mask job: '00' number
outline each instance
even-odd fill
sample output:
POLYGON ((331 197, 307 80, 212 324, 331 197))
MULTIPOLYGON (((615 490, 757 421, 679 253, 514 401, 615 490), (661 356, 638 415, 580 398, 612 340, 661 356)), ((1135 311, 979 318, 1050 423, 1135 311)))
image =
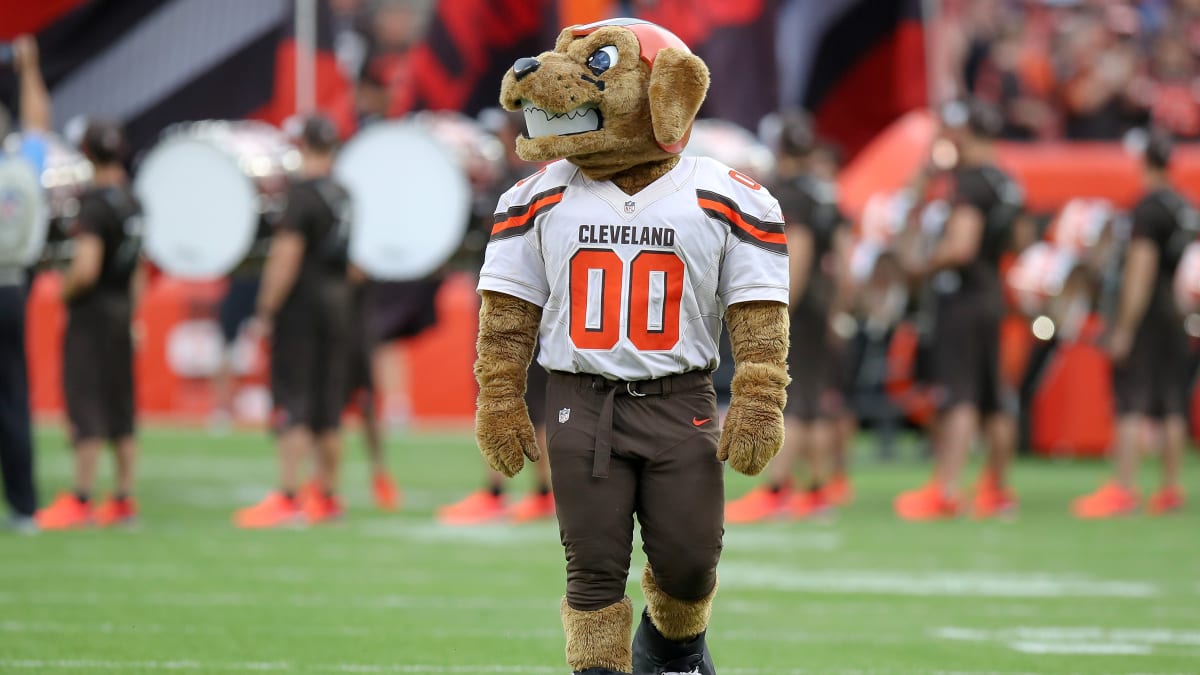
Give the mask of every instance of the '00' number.
POLYGON ((673 252, 643 251, 631 260, 627 281, 625 264, 613 249, 581 249, 571 258, 569 272, 569 314, 570 336, 577 349, 605 350, 613 348, 620 339, 622 292, 628 295, 627 337, 638 350, 647 351, 671 350, 679 342, 681 308, 685 271, 685 263, 673 252))

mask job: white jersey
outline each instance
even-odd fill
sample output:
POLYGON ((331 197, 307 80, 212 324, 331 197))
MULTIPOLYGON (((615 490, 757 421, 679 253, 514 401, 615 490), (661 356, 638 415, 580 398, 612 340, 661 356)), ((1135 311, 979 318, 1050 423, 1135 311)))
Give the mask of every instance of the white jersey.
POLYGON ((779 205, 766 189, 749 178, 710 158, 683 157, 674 170, 630 197, 610 181, 593 181, 568 162, 558 161, 518 183, 501 197, 477 288, 507 294, 542 307, 539 363, 548 370, 593 374, 620 380, 645 380, 696 370, 712 370, 719 364, 718 341, 726 307, 748 301, 788 302, 789 280, 786 240, 779 205))

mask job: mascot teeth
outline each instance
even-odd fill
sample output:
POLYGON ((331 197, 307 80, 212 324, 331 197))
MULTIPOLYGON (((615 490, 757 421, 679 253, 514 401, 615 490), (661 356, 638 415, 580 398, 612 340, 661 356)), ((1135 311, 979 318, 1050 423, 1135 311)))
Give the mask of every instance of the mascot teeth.
POLYGON ((527 104, 523 109, 529 138, 535 138, 549 136, 562 136, 595 131, 601 129, 601 120, 598 108, 593 105, 585 105, 565 113, 553 114, 541 108, 527 104))

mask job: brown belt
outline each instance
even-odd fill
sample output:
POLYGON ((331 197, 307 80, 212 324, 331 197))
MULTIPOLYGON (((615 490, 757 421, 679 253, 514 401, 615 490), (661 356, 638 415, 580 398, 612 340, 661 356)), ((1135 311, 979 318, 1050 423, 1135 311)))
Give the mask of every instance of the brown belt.
POLYGON ((611 444, 615 400, 616 396, 626 396, 638 398, 648 396, 668 397, 672 392, 690 391, 712 383, 712 371, 690 371, 685 373, 654 379, 634 381, 613 380, 596 375, 563 373, 583 380, 596 392, 605 392, 605 397, 599 413, 595 435, 593 469, 592 477, 597 478, 607 478, 612 445, 611 444))

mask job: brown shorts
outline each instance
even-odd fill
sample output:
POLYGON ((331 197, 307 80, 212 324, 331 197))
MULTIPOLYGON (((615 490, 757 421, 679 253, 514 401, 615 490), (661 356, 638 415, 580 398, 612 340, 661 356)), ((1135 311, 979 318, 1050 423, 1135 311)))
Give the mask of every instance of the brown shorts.
POLYGON ((788 387, 785 415, 803 422, 833 419, 840 414, 842 407, 842 397, 836 378, 836 360, 840 358, 829 336, 828 316, 822 311, 802 306, 790 315, 790 339, 788 359, 791 382, 788 387))
POLYGON ((273 335, 271 362, 271 385, 274 404, 273 430, 281 432, 300 425, 318 433, 338 430, 341 414, 349 395, 350 327, 351 319, 349 289, 346 284, 329 284, 314 293, 314 297, 295 302, 290 300, 278 317, 273 335))
POLYGON ((67 416, 74 440, 116 440, 132 436, 134 431, 134 415, 133 349, 131 333, 131 304, 129 298, 118 294, 97 292, 72 303, 69 307, 63 346, 63 384, 67 416))
POLYGON ((443 280, 439 277, 409 281, 381 282, 368 282, 365 300, 366 337, 369 344, 416 337, 437 322, 436 298, 443 280))
POLYGON ((1139 328, 1131 352, 1124 362, 1113 367, 1113 381, 1117 412, 1121 415, 1138 414, 1160 419, 1172 416, 1185 416, 1187 409, 1187 390, 1189 381, 1187 337, 1178 318, 1148 315, 1139 328))
POLYGON ((348 398, 360 392, 368 396, 374 396, 375 386, 372 365, 372 355, 376 344, 369 337, 366 322, 366 289, 360 286, 351 289, 352 303, 349 314, 348 347, 349 356, 347 369, 348 398))
POLYGON ((983 415, 1005 411, 1008 406, 1000 377, 999 339, 1001 311, 998 300, 994 303, 988 293, 965 293, 943 298, 938 303, 933 344, 930 353, 930 382, 939 410, 944 411, 962 404, 972 405, 983 415))
POLYGON ((633 542, 634 515, 641 527, 644 551, 664 593, 681 600, 696 600, 713 591, 722 544, 724 499, 723 465, 716 459, 719 423, 711 373, 698 371, 641 383, 611 383, 599 377, 550 372, 546 409, 551 470, 561 537, 567 561, 567 602, 572 608, 590 612, 620 601, 625 594, 633 542), (602 443, 606 435, 612 444, 607 456, 602 443), (602 423, 606 407, 611 411, 611 423, 602 423))

